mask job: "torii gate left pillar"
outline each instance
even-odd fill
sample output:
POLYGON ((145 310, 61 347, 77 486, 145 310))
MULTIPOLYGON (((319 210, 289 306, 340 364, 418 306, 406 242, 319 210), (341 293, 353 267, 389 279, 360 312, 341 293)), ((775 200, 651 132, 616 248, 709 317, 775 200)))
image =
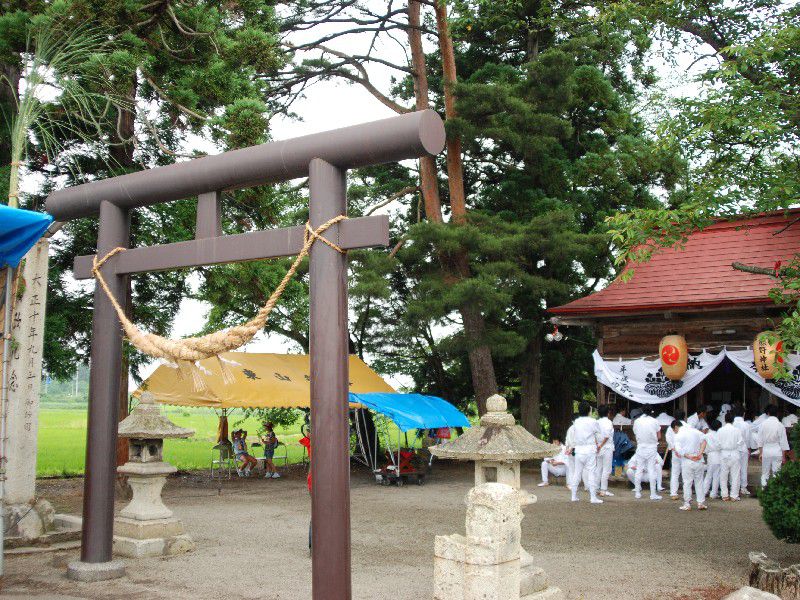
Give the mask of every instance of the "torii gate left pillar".
MULTIPOLYGON (((46 209, 59 221, 99 214, 98 257, 118 246, 128 247, 130 209, 193 196, 199 196, 196 240, 132 249, 111 258, 103 268, 112 293, 121 301, 123 276, 137 273, 294 255, 302 247, 304 227, 296 227, 219 236, 220 191, 309 176, 311 227, 346 212, 345 182, 347 169, 437 154, 443 149, 445 135, 442 120, 434 111, 421 111, 370 123, 230 152, 78 186, 50 194, 46 209)), ((347 273, 346 256, 320 242, 312 247, 310 258, 311 401, 314 456, 312 463, 312 595, 315 600, 349 600, 351 596, 349 480, 347 273)), ((95 581, 122 576, 125 567, 112 559, 115 463, 122 342, 122 332, 111 304, 100 289, 95 290, 81 561, 69 565, 68 575, 76 580, 95 581)), ((388 218, 383 216, 345 220, 327 230, 325 236, 344 250, 388 244, 388 218)), ((74 270, 75 278, 91 278, 92 256, 77 257, 74 270)))

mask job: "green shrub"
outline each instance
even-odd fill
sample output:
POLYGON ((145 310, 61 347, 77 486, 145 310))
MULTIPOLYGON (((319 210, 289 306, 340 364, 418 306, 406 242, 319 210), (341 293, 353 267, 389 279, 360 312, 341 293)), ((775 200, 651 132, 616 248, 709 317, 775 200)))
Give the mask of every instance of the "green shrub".
POLYGON ((791 448, 800 448, 800 420, 790 429, 789 435, 791 443, 791 448))
POLYGON ((778 473, 771 479, 759 495, 763 518, 777 539, 793 543, 800 543, 800 461, 786 462, 778 473))

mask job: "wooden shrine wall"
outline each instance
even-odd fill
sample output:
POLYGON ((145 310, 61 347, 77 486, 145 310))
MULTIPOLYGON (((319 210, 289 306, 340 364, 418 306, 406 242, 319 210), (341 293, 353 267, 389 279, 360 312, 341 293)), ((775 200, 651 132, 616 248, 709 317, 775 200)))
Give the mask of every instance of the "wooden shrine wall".
POLYGON ((665 318, 663 313, 653 317, 621 318, 600 323, 596 327, 600 352, 605 357, 626 357, 657 356, 660 338, 673 333, 684 335, 690 348, 718 346, 727 344, 732 346, 751 345, 756 333, 773 327, 777 320, 778 313, 774 311, 757 313, 755 309, 750 313, 731 315, 699 314, 665 318))

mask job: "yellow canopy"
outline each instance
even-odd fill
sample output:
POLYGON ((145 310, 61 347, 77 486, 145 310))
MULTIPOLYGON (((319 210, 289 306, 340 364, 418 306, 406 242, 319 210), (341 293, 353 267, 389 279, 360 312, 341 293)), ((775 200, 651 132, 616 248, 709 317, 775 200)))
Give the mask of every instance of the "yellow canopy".
MULTIPOLYGON (((197 392, 189 377, 180 377, 177 369, 163 364, 133 393, 138 396, 145 391, 151 391, 159 403, 185 406, 219 408, 308 408, 310 404, 310 363, 308 355, 246 353, 242 352, 222 353, 236 381, 229 385, 224 383, 218 361, 214 358, 200 361, 206 388, 197 392)), ((356 356, 350 355, 349 361, 350 391, 356 393, 379 392, 396 392, 383 379, 356 356)))

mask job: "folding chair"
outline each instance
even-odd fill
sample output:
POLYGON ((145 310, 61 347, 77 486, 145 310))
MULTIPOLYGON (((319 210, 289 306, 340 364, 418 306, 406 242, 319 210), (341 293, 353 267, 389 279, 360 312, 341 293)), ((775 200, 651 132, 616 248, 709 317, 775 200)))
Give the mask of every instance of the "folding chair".
POLYGON ((230 479, 232 475, 232 471, 235 465, 235 460, 231 444, 220 443, 212 447, 210 477, 214 480, 216 471, 216 477, 221 479, 223 475, 223 471, 227 470, 227 478, 230 479))

